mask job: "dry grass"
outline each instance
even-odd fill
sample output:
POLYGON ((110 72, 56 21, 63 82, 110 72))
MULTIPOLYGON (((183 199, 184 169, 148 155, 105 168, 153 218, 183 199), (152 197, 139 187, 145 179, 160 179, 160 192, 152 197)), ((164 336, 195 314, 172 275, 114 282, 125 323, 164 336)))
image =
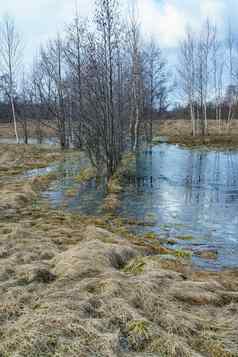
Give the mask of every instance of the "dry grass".
POLYGON ((135 237, 125 232, 122 236, 117 232, 123 228, 121 222, 109 217, 93 219, 51 210, 46 205, 38 202, 36 187, 30 182, 13 183, 6 181, 0 186, 0 332, 0 357, 7 357, 134 357, 156 356, 165 357, 238 357, 238 271, 214 273, 193 271, 190 260, 182 255, 178 257, 171 255, 172 251, 161 247, 157 239, 135 237))
POLYGON ((202 145, 214 147, 229 147, 233 148, 238 146, 238 120, 233 120, 233 121, 228 132, 225 122, 223 124, 220 132, 217 122, 214 120, 209 120, 208 125, 208 135, 204 137, 193 137, 191 130, 191 122, 188 120, 163 120, 165 121, 158 122, 154 124, 154 131, 155 143, 157 136, 166 136, 169 142, 177 144, 183 144, 187 146, 202 146, 202 145))
MULTIPOLYGON (((14 127, 12 123, 0 123, 0 137, 5 138, 14 138, 15 136, 14 131, 14 127)), ((28 126, 28 133, 31 138, 37 137, 37 133, 38 129, 36 124, 38 124, 31 121, 29 121, 28 126)), ((56 130, 54 130, 46 126, 42 125, 41 130, 42 135, 46 138, 51 137, 56 135, 56 130)), ((18 123, 18 128, 19 136, 23 138, 23 130, 22 126, 18 123)))
POLYGON ((48 166, 50 162, 56 161, 62 159, 64 154, 60 150, 54 149, 48 149, 42 148, 38 146, 32 145, 6 145, 0 144, 0 176, 18 174, 28 169, 42 168, 48 166))

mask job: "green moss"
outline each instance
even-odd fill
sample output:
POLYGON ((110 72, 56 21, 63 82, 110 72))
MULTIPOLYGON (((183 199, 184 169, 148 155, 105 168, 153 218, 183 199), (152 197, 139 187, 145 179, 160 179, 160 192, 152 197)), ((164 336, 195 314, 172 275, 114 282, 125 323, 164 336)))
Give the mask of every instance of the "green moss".
POLYGON ((96 177, 96 173, 95 169, 91 168, 86 168, 82 170, 81 171, 79 175, 75 177, 75 181, 81 183, 88 181, 89 181, 94 178, 96 177))
POLYGON ((151 338, 150 323, 149 321, 143 320, 131 320, 127 325, 128 341, 135 351, 141 351, 145 350, 146 347, 151 338))
POLYGON ((128 323, 128 329, 129 333, 132 333, 137 335, 141 337, 145 337, 145 338, 149 337, 149 322, 145 320, 133 320, 128 323))
POLYGON ((133 260, 126 265, 123 270, 126 273, 136 275, 142 274, 144 272, 144 268, 146 263, 144 261, 142 257, 140 257, 133 260))
POLYGON ((192 252, 183 250, 174 250, 173 253, 174 255, 180 258, 191 258, 192 256, 192 252))
POLYGON ((146 239, 154 240, 158 238, 158 235, 154 232, 149 232, 145 234, 144 237, 146 239))

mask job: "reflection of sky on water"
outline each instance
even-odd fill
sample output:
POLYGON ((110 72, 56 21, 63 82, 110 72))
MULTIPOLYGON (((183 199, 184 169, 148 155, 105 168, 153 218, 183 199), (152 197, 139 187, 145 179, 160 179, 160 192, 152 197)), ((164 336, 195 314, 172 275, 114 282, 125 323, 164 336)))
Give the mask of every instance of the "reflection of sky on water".
POLYGON ((49 201, 54 208, 63 207, 65 210, 74 211, 84 214, 98 214, 100 211, 102 201, 105 196, 105 182, 98 182, 94 179, 84 183, 80 183, 77 181, 77 177, 83 169, 88 167, 90 163, 84 154, 79 155, 81 156, 73 159, 67 159, 55 165, 52 165, 47 168, 48 172, 56 172, 58 176, 56 180, 51 183, 47 191, 43 193, 43 197, 49 201))
POLYGON ((147 177, 143 184, 141 179, 136 187, 131 186, 123 195, 122 214, 142 220, 151 215, 156 218, 157 226, 148 228, 168 236, 191 235, 195 238, 190 242, 180 242, 181 246, 190 248, 207 246, 219 250, 219 257, 217 262, 211 262, 207 265, 213 267, 217 264, 236 266, 238 262, 238 217, 237 213, 238 205, 238 153, 229 151, 225 152, 217 151, 189 150, 164 144, 154 148, 152 155, 144 153, 137 158, 137 177, 147 177), (152 187, 149 180, 152 175, 153 181, 152 187))
MULTIPOLYGON (((191 241, 178 240, 178 244, 174 247, 196 250, 214 249, 219 253, 218 260, 208 262, 194 257, 197 264, 210 268, 217 268, 221 266, 238 267, 238 152, 227 151, 190 150, 167 144, 162 144, 153 148, 152 155, 148 153, 141 153, 137 160, 137 179, 131 183, 126 183, 124 191, 121 196, 121 215, 147 221, 152 219, 156 224, 150 227, 139 227, 140 231, 146 230, 158 232, 160 236, 165 237, 194 236, 191 241), (151 177, 153 178, 151 186, 151 177)), ((105 182, 97 182, 93 180, 84 184, 79 184, 75 178, 82 169, 88 166, 88 161, 83 154, 79 159, 68 159, 60 164, 52 165, 37 173, 29 171, 29 175, 36 174, 42 174, 53 171, 58 172, 58 179, 50 184, 49 189, 42 195, 55 207, 63 207, 67 210, 79 212, 83 214, 101 214, 101 205, 105 196, 105 182), (70 190, 76 190, 72 194, 68 194, 70 190)))

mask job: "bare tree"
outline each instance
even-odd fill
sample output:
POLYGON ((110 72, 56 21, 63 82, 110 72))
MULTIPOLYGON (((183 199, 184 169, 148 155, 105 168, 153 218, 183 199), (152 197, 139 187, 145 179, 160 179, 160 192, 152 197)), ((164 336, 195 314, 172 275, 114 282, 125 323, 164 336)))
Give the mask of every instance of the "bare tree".
MULTIPOLYGON (((228 88, 233 88, 234 82, 233 77, 234 79, 234 57, 235 43, 234 36, 232 30, 230 22, 229 24, 228 34, 227 38, 228 56, 228 68, 229 84, 228 88)), ((234 96, 233 89, 232 91, 231 89, 229 97, 228 95, 228 101, 229 109, 227 119, 227 130, 229 130, 233 115, 234 96)))
POLYGON ((70 108, 69 113, 70 118, 69 123, 71 123, 71 137, 75 136, 74 143, 77 143, 80 147, 82 144, 82 132, 83 110, 83 68, 85 65, 85 55, 87 43, 87 22, 81 20, 79 16, 78 10, 76 10, 75 17, 72 23, 67 27, 66 34, 66 44, 64 49, 67 67, 67 73, 69 80, 69 86, 68 90, 69 100, 69 104, 70 108))
POLYGON ((29 129, 28 131, 29 118, 28 116, 30 111, 28 109, 28 99, 29 89, 26 77, 25 71, 23 69, 20 85, 20 89, 17 103, 16 104, 16 111, 18 114, 19 122, 22 127, 23 131, 23 136, 25 145, 26 144, 28 144, 29 138, 29 129))
POLYGON ((129 31, 129 39, 131 58, 132 73, 131 78, 131 111, 130 124, 131 146, 132 150, 135 151, 137 150, 139 142, 138 143, 140 126, 143 116, 144 104, 143 89, 142 66, 140 30, 140 26, 138 21, 138 17, 136 13, 136 8, 134 3, 133 5, 130 18, 129 31))
POLYGON ((14 24, 8 19, 4 24, 2 34, 6 36, 5 47, 1 44, 1 58, 5 68, 2 64, 2 85, 9 96, 13 115, 16 137, 18 141, 16 114, 23 128, 25 142, 28 143, 28 121, 30 117, 36 121, 38 138, 42 139, 42 126, 53 129, 57 136, 63 149, 67 149, 72 142, 85 150, 98 171, 106 170, 109 177, 114 173, 121 159, 124 150, 128 149, 130 144, 131 150, 135 151, 139 147, 140 139, 143 135, 143 130, 147 131, 148 141, 152 142, 153 128, 153 115, 166 108, 167 92, 165 65, 159 47, 152 41, 148 44, 143 45, 136 8, 133 7, 129 22, 122 24, 120 13, 119 0, 96 0, 96 9, 94 23, 90 24, 81 20, 77 11, 73 20, 61 35, 42 46, 38 58, 34 62, 29 79, 23 78, 18 95, 14 95, 17 81, 16 71, 20 46, 20 42, 15 30, 14 24))
POLYGON ((193 136, 197 135, 196 115, 195 111, 196 101, 196 69, 195 65, 196 47, 196 40, 192 31, 188 28, 186 33, 186 37, 184 41, 180 45, 180 51, 178 72, 180 77, 180 81, 183 92, 187 98, 188 105, 189 105, 193 136))
POLYGON ((98 33, 97 40, 97 46, 99 59, 98 68, 101 71, 96 75, 104 75, 101 78, 102 94, 103 94, 101 98, 104 109, 103 118, 102 118, 104 125, 104 141, 106 144, 105 150, 106 164, 109 176, 114 172, 120 159, 120 154, 118 151, 118 135, 121 135, 116 130, 118 118, 116 107, 116 98, 115 89, 117 85, 116 68, 116 62, 118 58, 118 46, 120 26, 119 19, 119 5, 117 0, 100 0, 97 2, 96 17, 98 33))
POLYGON ((153 38, 144 46, 143 53, 143 76, 145 91, 145 108, 143 121, 145 122, 145 128, 147 139, 152 144, 153 134, 153 121, 154 113, 160 113, 164 112, 167 108, 167 102, 169 89, 168 80, 168 74, 166 68, 166 63, 163 58, 162 53, 160 48, 153 38))
POLYGON ((62 149, 68 148, 69 144, 68 137, 66 132, 67 124, 66 104, 65 100, 66 94, 66 81, 64 63, 64 52, 63 41, 59 34, 54 41, 50 41, 46 47, 41 49, 40 63, 39 64, 38 71, 37 86, 39 95, 43 104, 48 107, 48 111, 54 119, 58 135, 62 149))
POLYGON ((211 25, 211 24, 208 18, 203 28, 202 29, 200 37, 198 41, 198 45, 196 57, 198 62, 197 67, 197 86, 199 98, 200 106, 200 129, 202 135, 207 135, 208 130, 207 108, 208 96, 210 91, 210 87, 211 65, 212 45, 214 37, 213 32, 214 30, 211 25))
POLYGON ((0 24, 0 63, 2 76, 5 78, 5 90, 10 100, 11 107, 15 134, 17 143, 19 143, 19 139, 17 127, 17 123, 15 105, 14 99, 17 82, 17 70, 19 67, 21 56, 21 43, 19 33, 17 32, 14 20, 8 16, 5 16, 0 24))
POLYGON ((209 20, 207 20, 201 31, 199 37, 195 36, 189 28, 188 28, 185 40, 181 43, 180 49, 179 74, 184 94, 185 93, 189 107, 192 126, 193 135, 202 134, 203 136, 208 134, 208 121, 207 108, 213 90, 213 86, 215 85, 215 95, 218 101, 218 82, 221 86, 221 70, 218 66, 217 58, 215 57, 218 53, 218 45, 216 37, 216 28, 212 26, 209 20))
POLYGON ((224 54, 225 52, 221 42, 218 38, 217 29, 215 25, 213 34, 214 36, 212 46, 212 60, 213 78, 214 96, 215 110, 215 114, 216 122, 218 123, 219 131, 220 133, 221 131, 222 110, 223 92, 223 85, 224 69, 224 65, 225 61, 224 54))

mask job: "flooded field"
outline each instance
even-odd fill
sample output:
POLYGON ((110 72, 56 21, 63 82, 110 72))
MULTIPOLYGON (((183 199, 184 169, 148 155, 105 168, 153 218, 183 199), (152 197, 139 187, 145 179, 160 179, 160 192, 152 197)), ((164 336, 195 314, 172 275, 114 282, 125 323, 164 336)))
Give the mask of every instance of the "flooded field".
MULTIPOLYGON (((238 153, 234 151, 214 151, 202 149, 186 149, 176 146, 163 143, 153 148, 152 152, 148 151, 141 152, 137 158, 136 175, 125 181, 123 192, 120 197, 121 205, 117 212, 120 216, 146 222, 145 226, 141 225, 131 228, 139 234, 153 233, 177 249, 187 249, 194 252, 193 259, 196 264, 205 268, 218 269, 222 267, 238 267, 238 217, 235 213, 238 208, 238 153), (208 251, 212 254, 206 259, 200 257, 208 251)), ((102 203, 106 193, 105 179, 99 182, 94 179, 82 184, 78 184, 77 177, 82 169, 88 166, 88 160, 82 155, 80 160, 73 159, 36 171, 28 172, 28 175, 44 174, 53 171, 58 172, 58 179, 52 182, 46 192, 42 193, 43 197, 49 201, 54 208, 62 207, 66 210, 87 214, 98 215, 102 213, 102 203)))
POLYGON ((174 246, 192 250, 196 253, 208 250, 217 254, 217 259, 209 260, 200 259, 195 255, 194 259, 198 265, 215 268, 237 266, 238 260, 238 217, 235 213, 238 208, 238 153, 230 151, 215 151, 183 149, 177 146, 163 144, 154 148, 152 154, 144 153, 139 156, 137 162, 137 177, 141 178, 135 186, 129 185, 122 197, 122 209, 121 214, 141 220, 147 218, 153 221, 154 226, 145 228, 153 231, 164 237, 177 238, 177 242, 173 241, 174 246))

